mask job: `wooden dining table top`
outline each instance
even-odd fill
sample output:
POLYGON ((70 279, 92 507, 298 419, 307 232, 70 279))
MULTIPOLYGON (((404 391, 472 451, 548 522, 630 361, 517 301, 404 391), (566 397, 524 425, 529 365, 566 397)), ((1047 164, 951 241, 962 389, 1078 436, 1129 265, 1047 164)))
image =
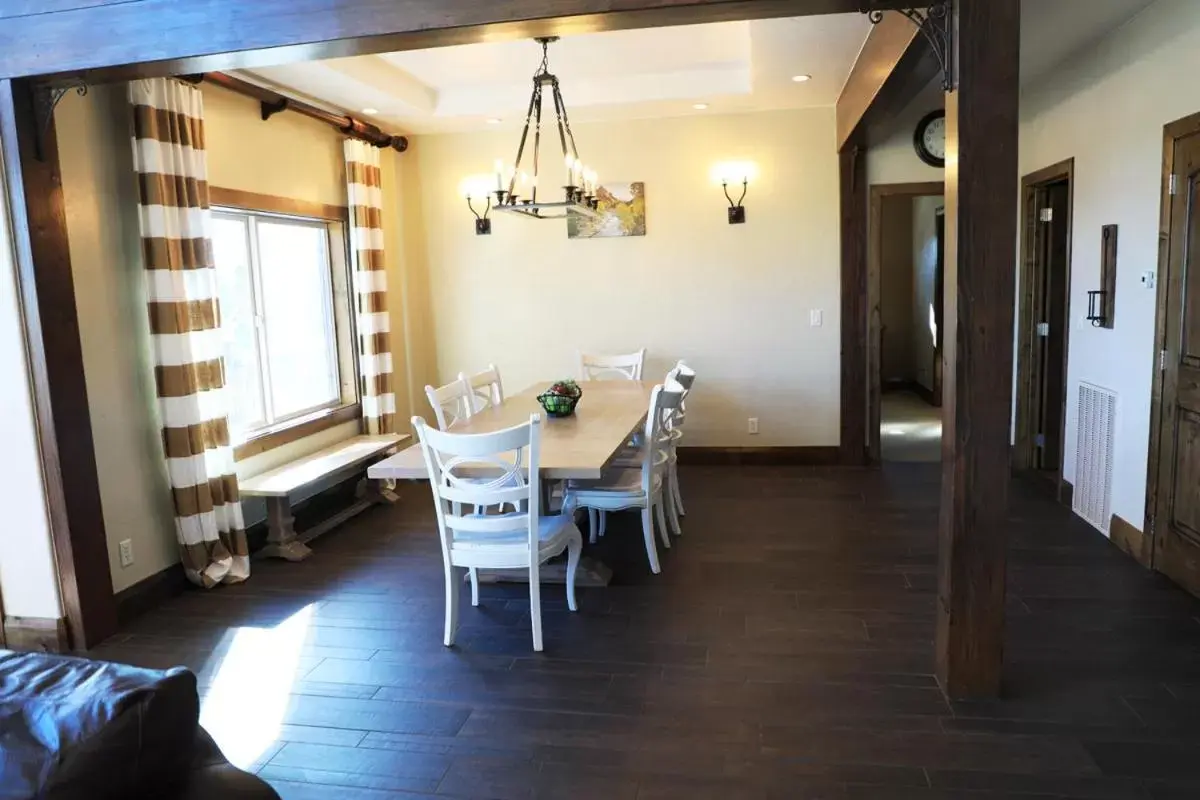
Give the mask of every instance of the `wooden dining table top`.
MULTIPOLYGON (((536 399, 552 382, 542 382, 506 399, 500 406, 487 409, 453 426, 450 432, 466 434, 488 433, 528 422, 531 414, 538 413, 543 417, 540 456, 542 477, 555 480, 578 479, 598 479, 632 435, 644 425, 654 381, 579 381, 583 394, 573 415, 565 418, 552 418, 545 413, 536 399)), ((428 480, 428 474, 419 443, 369 467, 368 476, 373 479, 428 480)))

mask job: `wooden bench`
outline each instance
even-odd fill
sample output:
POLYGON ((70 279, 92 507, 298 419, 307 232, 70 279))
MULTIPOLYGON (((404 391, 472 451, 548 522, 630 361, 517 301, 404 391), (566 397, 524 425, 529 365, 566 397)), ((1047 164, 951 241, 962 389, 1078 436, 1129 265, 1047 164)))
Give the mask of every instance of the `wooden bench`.
POLYGON ((297 492, 322 480, 339 477, 350 477, 367 465, 394 451, 399 444, 410 439, 410 435, 385 434, 356 436, 265 473, 240 482, 240 492, 244 496, 265 498, 268 516, 268 544, 260 553, 265 556, 300 561, 312 554, 307 542, 375 504, 394 502, 396 498, 376 481, 369 481, 367 494, 353 505, 299 535, 294 530, 290 498, 297 492))

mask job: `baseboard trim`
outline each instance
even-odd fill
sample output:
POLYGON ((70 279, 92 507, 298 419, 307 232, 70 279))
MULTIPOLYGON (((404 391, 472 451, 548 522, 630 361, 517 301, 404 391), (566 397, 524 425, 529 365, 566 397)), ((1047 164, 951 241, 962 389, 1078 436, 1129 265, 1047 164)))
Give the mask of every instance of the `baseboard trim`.
POLYGON ((1073 508, 1073 497, 1074 489, 1073 484, 1064 478, 1060 480, 1057 499, 1060 504, 1068 508, 1073 508))
POLYGON ((1112 514, 1109 531, 1111 542, 1120 549, 1146 568, 1151 568, 1151 539, 1141 531, 1118 515, 1112 514))
POLYGON ((30 651, 58 653, 70 651, 70 644, 65 618, 42 618, 6 616, 3 621, 3 628, 5 645, 8 649, 30 651))
POLYGON ((840 451, 837 446, 821 447, 693 447, 679 447, 677 452, 679 464, 688 465, 725 466, 826 466, 839 464, 840 451))
POLYGON ((118 624, 122 626, 184 592, 190 584, 181 565, 176 563, 116 593, 118 624))

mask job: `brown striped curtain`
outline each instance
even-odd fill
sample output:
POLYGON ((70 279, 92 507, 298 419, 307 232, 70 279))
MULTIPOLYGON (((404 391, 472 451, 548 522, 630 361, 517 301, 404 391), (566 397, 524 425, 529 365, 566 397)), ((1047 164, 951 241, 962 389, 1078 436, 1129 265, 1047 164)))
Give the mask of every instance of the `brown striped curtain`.
POLYGON ((390 433, 395 431, 395 396, 393 390, 389 316, 387 308, 387 284, 384 260, 384 237, 382 227, 382 193, 379 149, 360 140, 346 140, 344 147, 352 231, 351 237, 355 268, 355 290, 357 302, 357 327, 359 342, 360 396, 368 433, 390 433))
POLYGON ((229 434, 215 266, 210 232, 209 194, 204 143, 203 102, 199 89, 172 79, 150 79, 129 84, 129 101, 132 108, 134 164, 139 184, 139 212, 158 398, 166 463, 174 501, 176 533, 186 574, 191 581, 204 587, 243 581, 249 576, 249 556, 229 434))

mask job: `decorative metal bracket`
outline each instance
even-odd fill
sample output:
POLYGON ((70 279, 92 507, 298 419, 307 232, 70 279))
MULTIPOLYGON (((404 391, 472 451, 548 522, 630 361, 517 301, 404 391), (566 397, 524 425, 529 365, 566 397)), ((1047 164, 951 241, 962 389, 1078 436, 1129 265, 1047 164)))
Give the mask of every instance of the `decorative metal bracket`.
POLYGON ((66 94, 73 89, 80 96, 86 96, 90 87, 81 79, 76 79, 74 83, 64 86, 39 86, 34 93, 34 112, 37 129, 35 141, 35 156, 38 161, 45 162, 45 141, 51 125, 56 107, 66 94))
MULTIPOLYGON (((943 74, 943 90, 948 93, 956 90, 954 51, 953 0, 936 0, 926 9, 909 8, 896 10, 911 21, 926 39, 937 58, 943 74)), ((884 18, 885 10, 876 9, 865 12, 873 25, 879 24, 884 18)))

